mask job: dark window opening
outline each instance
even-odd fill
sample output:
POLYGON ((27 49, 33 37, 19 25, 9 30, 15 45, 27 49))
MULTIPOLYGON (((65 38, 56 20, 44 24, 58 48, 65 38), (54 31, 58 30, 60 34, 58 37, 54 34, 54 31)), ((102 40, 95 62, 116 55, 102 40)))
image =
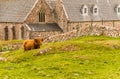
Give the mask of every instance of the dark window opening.
POLYGON ((95 8, 94 9, 94 13, 95 13, 99 12, 97 10, 99 9, 95 8))
POLYGON ((7 25, 4 29, 4 33, 5 31, 4 35, 4 39, 7 40, 8 40, 8 27, 7 25))
POLYGON ((118 13, 120 13, 120 6, 118 9, 118 13))
POLYGON ((45 22, 45 12, 39 12, 39 22, 45 22))
POLYGON ((87 8, 84 8, 84 12, 86 15, 87 12, 87 8))
POLYGON ((15 28, 13 25, 12 30, 13 39, 16 39, 16 35, 15 28))
POLYGON ((24 27, 22 25, 21 30, 21 38, 24 39, 24 27))

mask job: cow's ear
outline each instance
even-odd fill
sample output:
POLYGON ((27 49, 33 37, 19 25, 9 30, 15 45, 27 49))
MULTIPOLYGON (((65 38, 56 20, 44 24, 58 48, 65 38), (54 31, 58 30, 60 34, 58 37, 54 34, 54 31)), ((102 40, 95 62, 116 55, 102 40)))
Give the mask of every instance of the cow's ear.
POLYGON ((36 39, 33 40, 36 42, 38 42, 38 40, 36 39))

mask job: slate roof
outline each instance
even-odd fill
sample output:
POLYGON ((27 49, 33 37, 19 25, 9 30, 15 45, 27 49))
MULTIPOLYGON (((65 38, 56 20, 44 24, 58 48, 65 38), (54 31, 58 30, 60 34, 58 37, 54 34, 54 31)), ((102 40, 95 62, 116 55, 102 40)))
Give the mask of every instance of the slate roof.
MULTIPOLYGON (((93 20, 92 21, 111 20, 120 20, 120 15, 119 17, 115 11, 115 7, 120 4, 120 0, 62 0, 65 10, 68 16, 68 19, 71 21, 76 21, 74 22, 81 21, 89 21, 93 20), (80 10, 83 5, 87 5, 89 9, 89 13, 88 16, 83 16, 80 11, 80 10), (98 16, 92 14, 91 9, 94 6, 92 5, 97 5, 99 9, 99 15, 96 15, 98 16)), ((38 0, 0 0, 0 22, 24 22, 24 21, 27 17, 33 8, 35 4, 36 4, 38 0)), ((46 1, 51 8, 54 9, 56 0, 46 0, 46 1)))
POLYGON ((47 31, 62 31, 62 29, 57 25, 59 24, 53 23, 48 23, 46 24, 27 24, 31 31, 44 31, 42 32, 47 31))
MULTIPOLYGON (((0 22, 24 22, 24 21, 33 8, 34 6, 38 1, 39 0, 0 0, 0 22)), ((54 8, 55 6, 55 1, 57 0, 46 0, 46 1, 51 8, 54 8)))
POLYGON ((115 7, 119 4, 120 4, 120 0, 68 0, 70 1, 66 0, 62 0, 63 4, 65 8, 65 10, 68 16, 68 19, 71 21, 76 21, 74 22, 81 21, 96 21, 107 20, 105 21, 110 20, 120 20, 120 15, 119 17, 115 11, 115 7), (80 10, 83 5, 87 5, 89 9, 89 12, 88 16, 83 16, 80 11, 80 10), (97 15, 93 15, 91 11, 91 8, 94 6, 92 5, 97 5, 99 9, 99 14, 97 15))
MULTIPOLYGON (((0 0, 0 22, 24 22, 24 20, 25 20, 27 16, 30 12, 34 6, 37 2, 39 0, 0 0)), ((55 0, 47 0, 48 5, 51 6, 52 9, 55 5, 55 0)))
POLYGON ((31 10, 34 5, 35 5, 37 0, 0 0, 0 22, 23 22, 31 10))

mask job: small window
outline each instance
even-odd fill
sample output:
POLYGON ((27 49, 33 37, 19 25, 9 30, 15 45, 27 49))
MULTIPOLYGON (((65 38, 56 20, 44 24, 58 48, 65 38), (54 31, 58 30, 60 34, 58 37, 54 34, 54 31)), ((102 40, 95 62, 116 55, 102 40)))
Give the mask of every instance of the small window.
POLYGON ((94 6, 93 7, 92 12, 94 15, 98 15, 99 11, 98 7, 96 5, 94 6))
POLYGON ((87 12, 87 8, 84 8, 84 12, 86 15, 87 12))
POLYGON ((40 11, 39 14, 39 22, 45 22, 45 12, 44 11, 40 11))
POLYGON ((118 13, 120 13, 120 7, 118 7, 118 13))
POLYGON ((7 40, 8 40, 8 27, 7 25, 4 29, 4 39, 7 40))
POLYGON ((120 14, 120 6, 119 4, 116 8, 116 11, 119 16, 120 14))
POLYGON ((87 5, 83 5, 81 11, 82 15, 88 15, 88 9, 87 5))
POLYGON ((94 13, 97 13, 98 12, 97 8, 94 8, 94 13))

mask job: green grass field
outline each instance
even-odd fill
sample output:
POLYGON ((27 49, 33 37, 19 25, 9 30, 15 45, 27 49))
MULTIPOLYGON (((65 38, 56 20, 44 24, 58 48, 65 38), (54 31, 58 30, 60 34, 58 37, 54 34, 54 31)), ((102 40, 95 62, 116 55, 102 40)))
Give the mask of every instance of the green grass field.
POLYGON ((55 43, 43 44, 43 47, 42 45, 41 49, 33 50, 26 52, 24 52, 22 48, 20 50, 14 51, 1 55, 0 56, 1 57, 5 57, 9 61, 5 62, 1 62, 0 60, 0 79, 120 79, 120 38, 113 38, 101 36, 99 37, 94 36, 90 36, 88 37, 82 37, 70 40, 70 41, 59 42, 55 43), (52 48, 50 51, 45 54, 39 55, 37 56, 36 54, 41 50, 47 48, 52 48))

